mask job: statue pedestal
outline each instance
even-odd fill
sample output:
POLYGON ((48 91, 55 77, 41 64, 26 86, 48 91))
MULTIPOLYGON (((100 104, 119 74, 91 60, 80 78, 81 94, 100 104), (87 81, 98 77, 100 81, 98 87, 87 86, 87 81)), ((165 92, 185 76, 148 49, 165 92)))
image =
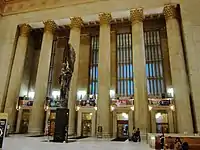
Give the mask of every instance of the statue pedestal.
POLYGON ((65 108, 57 108, 56 113, 55 126, 54 137, 53 141, 56 142, 62 142, 66 141, 67 143, 68 135, 68 124, 69 120, 68 122, 69 118, 69 109, 65 108))

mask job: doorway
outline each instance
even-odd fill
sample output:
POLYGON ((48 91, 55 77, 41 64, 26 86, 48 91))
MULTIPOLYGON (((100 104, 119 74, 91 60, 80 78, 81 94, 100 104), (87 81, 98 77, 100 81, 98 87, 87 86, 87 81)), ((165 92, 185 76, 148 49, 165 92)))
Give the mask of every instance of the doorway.
POLYGON ((26 109, 24 109, 22 113, 22 119, 21 120, 19 133, 24 134, 28 133, 29 118, 30 114, 30 110, 26 109))
POLYGON ((118 113, 117 116, 117 138, 127 138, 128 136, 129 131, 128 128, 128 114, 126 113, 118 113))
POLYGON ((90 113, 82 113, 82 134, 81 135, 85 137, 86 136, 91 136, 92 134, 92 115, 94 114, 90 113))
POLYGON ((156 120, 156 132, 159 133, 169 133, 169 128, 168 117, 168 113, 163 111, 159 112, 157 112, 155 116, 156 120))

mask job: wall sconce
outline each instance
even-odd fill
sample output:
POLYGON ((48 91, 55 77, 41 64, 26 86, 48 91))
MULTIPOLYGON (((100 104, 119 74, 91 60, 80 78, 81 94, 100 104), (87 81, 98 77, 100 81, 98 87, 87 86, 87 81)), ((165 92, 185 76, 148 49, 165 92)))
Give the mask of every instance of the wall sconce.
POLYGON ((44 106, 44 110, 47 111, 49 110, 49 106, 44 106))
POLYGON ((55 99, 59 97, 60 97, 60 91, 58 90, 54 91, 52 91, 52 97, 55 99))
POLYGON ((31 91, 33 92, 28 92, 28 96, 32 101, 34 99, 35 93, 36 92, 31 91))
POLYGON ((163 115, 161 113, 157 113, 155 116, 156 119, 158 119, 163 115))
POLYGON ((94 108, 97 112, 97 107, 95 107, 94 108))
POLYGON ((174 97, 174 89, 172 88, 167 88, 167 93, 169 97, 174 97))
POLYGON ((151 106, 149 106, 149 111, 151 111, 153 107, 151 106))
POLYGON ((175 111, 175 106, 173 105, 171 105, 170 108, 172 111, 175 111))
POLYGON ((79 111, 80 109, 80 107, 78 105, 76 108, 76 111, 79 111))
POLYGON ((115 109, 115 107, 113 106, 111 106, 111 111, 114 111, 115 109))
POLYGON ((16 106, 16 110, 19 111, 21 108, 21 106, 16 106))
POLYGON ((133 106, 129 108, 132 109, 130 110, 134 111, 134 106, 133 106))
POLYGON ((85 90, 79 90, 77 93, 77 99, 80 100, 84 99, 87 93, 85 90))
POLYGON ((113 98, 111 99, 115 98, 115 90, 110 90, 110 98, 113 98))

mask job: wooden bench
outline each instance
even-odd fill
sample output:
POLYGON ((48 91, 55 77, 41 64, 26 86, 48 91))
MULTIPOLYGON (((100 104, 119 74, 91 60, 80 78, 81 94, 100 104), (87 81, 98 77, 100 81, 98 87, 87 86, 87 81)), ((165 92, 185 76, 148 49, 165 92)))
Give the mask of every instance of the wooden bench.
MULTIPOLYGON (((183 144, 183 142, 187 142, 189 145, 189 150, 200 150, 200 137, 194 137, 196 136, 192 137, 193 136, 189 137, 185 136, 184 137, 180 137, 180 138, 182 142, 183 144)), ((169 137, 165 137, 165 144, 169 145, 170 143, 169 144, 170 140, 172 141, 175 141, 176 139, 176 137, 171 137, 171 140, 169 137)))

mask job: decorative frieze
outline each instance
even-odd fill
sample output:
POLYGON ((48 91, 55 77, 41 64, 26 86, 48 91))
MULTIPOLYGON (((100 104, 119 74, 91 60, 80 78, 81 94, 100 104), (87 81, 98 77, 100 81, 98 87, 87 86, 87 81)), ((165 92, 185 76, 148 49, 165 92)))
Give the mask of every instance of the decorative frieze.
POLYGON ((112 19, 111 13, 100 13, 99 16, 100 24, 110 24, 110 23, 112 19))
POLYGON ((31 28, 28 24, 24 24, 20 25, 20 36, 28 37, 27 36, 29 35, 31 28))
POLYGON ((83 21, 81 17, 74 17, 70 18, 71 22, 70 27, 73 28, 81 28, 82 24, 83 26, 83 21))
POLYGON ((131 22, 135 24, 135 23, 142 22, 144 20, 143 9, 144 8, 137 8, 135 9, 131 9, 130 14, 130 18, 131 22))
POLYGON ((53 20, 48 20, 43 22, 44 24, 44 32, 48 32, 53 33, 56 29, 57 25, 56 24, 53 20))
POLYGON ((85 4, 97 1, 95 0, 62 0, 29 0, 18 1, 20 0, 13 1, 11 2, 6 3, 4 10, 4 15, 16 14, 17 13, 28 12, 40 10, 50 9, 63 7, 75 5, 81 4, 85 4))
POLYGON ((163 9, 164 15, 166 20, 177 18, 177 13, 176 6, 174 5, 169 4, 164 6, 164 11, 163 9))

